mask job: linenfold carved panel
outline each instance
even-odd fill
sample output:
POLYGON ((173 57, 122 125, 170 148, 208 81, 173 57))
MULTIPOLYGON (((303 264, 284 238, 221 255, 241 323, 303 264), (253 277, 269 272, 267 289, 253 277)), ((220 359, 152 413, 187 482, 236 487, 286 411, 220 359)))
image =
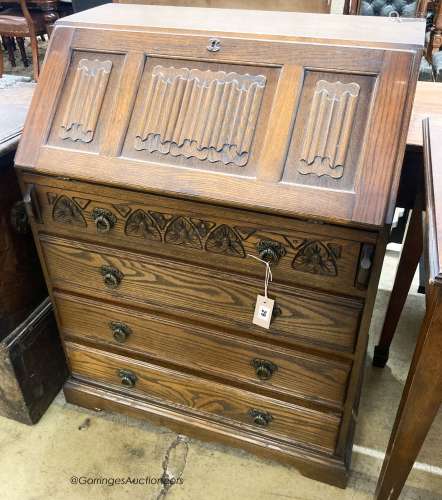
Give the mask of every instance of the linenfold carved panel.
POLYGON ((315 174, 319 177, 325 175, 338 179, 343 176, 346 158, 360 90, 359 83, 330 82, 323 80, 319 80, 316 85, 302 148, 301 161, 298 171, 302 174, 315 174))
POLYGON ((143 118, 135 140, 135 149, 189 158, 193 157, 211 162, 233 163, 237 166, 243 166, 247 164, 266 82, 266 77, 262 75, 239 74, 235 72, 230 72, 157 66, 152 69, 143 118))
POLYGON ((63 139, 70 139, 87 143, 92 141, 96 127, 98 118, 102 105, 113 62, 109 60, 104 61, 84 59, 80 60, 76 69, 73 83, 70 92, 68 101, 61 122, 61 128, 58 135, 63 139))

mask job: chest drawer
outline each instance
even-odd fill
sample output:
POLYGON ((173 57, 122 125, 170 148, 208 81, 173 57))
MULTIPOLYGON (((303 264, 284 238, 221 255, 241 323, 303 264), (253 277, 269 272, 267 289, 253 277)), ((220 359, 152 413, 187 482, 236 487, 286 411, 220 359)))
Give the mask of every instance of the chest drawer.
POLYGON ((61 325, 62 334, 67 338, 84 339, 98 341, 129 352, 134 352, 167 362, 220 377, 229 381, 247 383, 251 389, 273 391, 282 395, 295 397, 340 408, 344 400, 348 377, 351 366, 349 362, 339 362, 285 349, 240 339, 221 332, 150 315, 136 310, 118 307, 89 300, 56 293, 56 303, 61 325))
POLYGON ((359 268, 363 257, 370 258, 375 240, 373 233, 323 224, 317 224, 211 205, 102 187, 92 187, 84 183, 59 181, 51 179, 39 178, 39 184, 33 185, 35 199, 39 209, 42 231, 97 243, 117 246, 206 266, 253 276, 262 276, 262 264, 246 256, 250 254, 269 260, 272 264, 272 271, 279 282, 302 285, 308 283, 309 287, 332 291, 338 290, 345 295, 365 296, 369 273, 365 270, 361 273, 359 268))
POLYGON ((86 348, 67 342, 66 347, 69 362, 73 375, 87 378, 99 383, 109 384, 125 392, 159 401, 167 402, 175 406, 190 410, 207 418, 218 418, 250 429, 251 431, 275 436, 287 441, 292 441, 320 448, 330 453, 334 452, 341 416, 333 413, 328 414, 279 401, 235 388, 161 367, 93 349, 86 348))
POLYGON ((361 304, 353 300, 272 284, 271 295, 276 301, 274 310, 277 314, 268 330, 251 324, 257 295, 263 293, 263 281, 212 271, 146 256, 138 256, 134 254, 51 238, 42 238, 42 247, 53 287, 97 297, 116 300, 131 305, 136 304, 192 320, 221 326, 266 338, 277 339, 293 344, 302 343, 321 348, 352 352, 359 323, 361 304))

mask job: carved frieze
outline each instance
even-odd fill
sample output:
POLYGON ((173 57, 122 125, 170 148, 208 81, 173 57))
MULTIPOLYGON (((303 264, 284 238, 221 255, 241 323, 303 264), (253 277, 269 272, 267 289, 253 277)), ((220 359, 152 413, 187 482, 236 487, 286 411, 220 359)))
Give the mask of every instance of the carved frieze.
POLYGON ((165 243, 192 247, 200 249, 203 247, 197 230, 191 221, 184 217, 179 216, 172 219, 172 220, 167 227, 164 238, 165 243))
POLYGON ((209 231, 216 225, 214 222, 206 221, 208 220, 194 219, 192 218, 191 220, 198 232, 201 237, 204 238, 208 235, 209 231))
MULTIPOLYGON (((126 219, 124 230, 126 236, 138 238, 202 250, 222 255, 245 258, 246 253, 243 243, 260 229, 247 226, 232 227, 227 224, 218 224, 212 221, 180 215, 140 209, 133 209, 127 205, 126 213, 130 214, 126 219)), ((341 245, 331 242, 289 237, 280 234, 295 252, 291 267, 298 271, 329 276, 338 276, 337 260, 341 257, 342 249, 341 245)), ((85 227, 87 225, 81 208, 74 200, 64 195, 60 195, 54 200, 55 193, 47 193, 53 204, 53 218, 57 222, 85 227)), ((286 248, 277 240, 260 239, 257 244, 257 250, 261 258, 276 264, 280 258, 286 255, 286 248), (267 259, 263 252, 270 249, 277 254, 277 258, 267 259)))
POLYGON ((267 78, 261 75, 239 74, 235 72, 229 72, 158 66, 153 67, 148 86, 144 115, 135 139, 135 149, 190 158, 243 166, 247 164, 267 78))
POLYGON ((155 221, 160 229, 164 229, 167 223, 171 218, 171 216, 169 215, 163 214, 158 212, 150 211, 149 213, 151 216, 155 221))
POLYGON ((303 272, 328 276, 337 276, 338 272, 337 261, 340 258, 342 249, 340 245, 329 243, 325 243, 315 240, 306 240, 297 248, 297 252, 293 260, 292 265, 293 269, 303 272))
POLYGON ((131 208, 127 205, 123 204, 112 204, 113 208, 123 217, 127 217, 130 213, 131 212, 131 208))
POLYGON ((72 225, 85 227, 87 225, 80 206, 72 199, 64 195, 60 195, 56 200, 53 209, 52 216, 54 220, 59 223, 68 224, 72 225))
POLYGON ((129 236, 137 237, 155 241, 161 241, 161 234, 151 216, 144 211, 140 209, 133 212, 129 217, 126 222, 125 227, 125 234, 129 236))
POLYGON ((56 193, 48 192, 46 194, 49 205, 53 205, 55 202, 58 196, 56 193))
POLYGON ((95 132, 99 114, 101 109, 112 66, 112 61, 108 60, 104 61, 84 59, 81 59, 75 71, 74 79, 63 115, 59 132, 59 136, 63 139, 70 139, 74 141, 81 141, 87 143, 92 141, 95 132))
POLYGON ((302 147, 301 162, 298 171, 302 174, 313 174, 319 177, 325 175, 338 179, 343 176, 348 149, 357 106, 360 89, 359 84, 355 83, 329 82, 321 79, 316 85, 310 111, 302 147))
POLYGON ((91 200, 83 198, 77 197, 73 197, 72 199, 84 210, 89 204, 91 200))
POLYGON ((240 238, 234 230, 227 225, 223 224, 211 231, 207 239, 205 249, 211 252, 233 256, 245 257, 245 253, 243 245, 240 238))

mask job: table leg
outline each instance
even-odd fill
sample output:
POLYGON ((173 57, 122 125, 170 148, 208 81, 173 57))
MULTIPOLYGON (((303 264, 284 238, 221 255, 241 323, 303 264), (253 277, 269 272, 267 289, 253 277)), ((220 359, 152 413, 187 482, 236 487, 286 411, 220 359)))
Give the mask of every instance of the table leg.
POLYGON ((405 239, 400 258, 393 288, 391 293, 383 327, 378 345, 374 348, 373 365, 379 367, 385 367, 389 356, 389 350, 404 305, 419 261, 422 254, 423 248, 422 211, 418 208, 414 208, 412 212, 408 225, 405 239))
POLYGON ((375 500, 394 500, 398 498, 420 450, 425 438, 442 402, 442 291, 440 287, 433 286, 430 292, 426 315, 421 330, 416 348, 387 450, 386 456, 382 468, 375 495, 375 500))
POLYGON ((9 61, 12 67, 16 67, 16 64, 14 52, 15 46, 14 48, 15 43, 13 37, 3 37, 3 38, 6 48, 8 55, 9 61))
POLYGON ((17 37, 17 44, 19 48, 22 60, 23 63, 25 67, 28 67, 29 66, 29 62, 27 58, 27 55, 25 49, 25 43, 24 38, 19 37, 18 39, 17 37))

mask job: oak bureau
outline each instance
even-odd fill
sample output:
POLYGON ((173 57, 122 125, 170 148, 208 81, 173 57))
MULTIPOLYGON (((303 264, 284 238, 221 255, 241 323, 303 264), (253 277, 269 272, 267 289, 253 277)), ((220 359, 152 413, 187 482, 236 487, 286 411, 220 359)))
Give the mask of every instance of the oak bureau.
POLYGON ((221 441, 291 463, 307 475, 342 487, 346 486, 370 320, 396 194, 425 29, 425 22, 307 14, 109 4, 57 21, 16 159, 22 189, 62 335, 71 375, 64 388, 67 401, 90 408, 117 411, 149 419, 182 432, 221 441), (274 280, 269 283, 267 303, 274 299, 270 328, 253 324, 256 298, 263 295, 267 261, 274 280))

